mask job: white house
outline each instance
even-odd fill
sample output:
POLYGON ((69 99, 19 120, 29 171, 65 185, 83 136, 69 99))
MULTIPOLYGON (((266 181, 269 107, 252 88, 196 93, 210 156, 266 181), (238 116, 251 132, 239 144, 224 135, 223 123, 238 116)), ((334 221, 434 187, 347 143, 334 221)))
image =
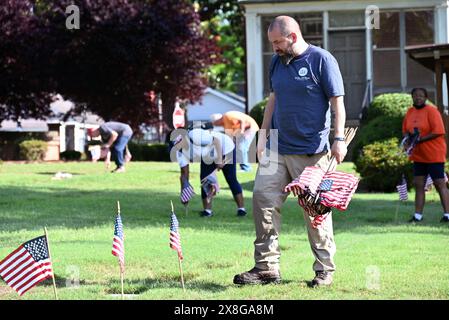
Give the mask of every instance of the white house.
POLYGON ((59 94, 50 106, 54 115, 44 120, 36 119, 24 119, 19 122, 8 120, 1 122, 0 127, 0 134, 6 142, 1 157, 8 160, 13 160, 16 156, 14 151, 13 140, 22 134, 31 133, 39 133, 44 134, 47 140, 47 151, 44 160, 59 160, 60 153, 69 150, 84 152, 85 150, 86 134, 85 129, 92 127, 96 127, 104 122, 102 118, 89 112, 82 116, 71 117, 64 121, 63 119, 66 112, 73 108, 73 103, 63 99, 59 94))
MULTIPOLYGON (((267 38, 267 29, 273 18, 279 15, 288 15, 296 18, 300 25, 305 40, 329 51, 337 58, 344 79, 346 95, 345 102, 348 119, 358 121, 362 109, 375 95, 385 92, 409 92, 414 86, 425 87, 429 92, 431 100, 435 101, 435 77, 433 72, 425 68, 409 57, 404 50, 409 47, 420 45, 449 43, 449 9, 447 0, 308 0, 304 1, 252 0, 238 0, 245 10, 246 28, 248 105, 249 109, 269 94, 268 70, 273 50, 267 38)), ((447 85, 444 94, 447 98, 447 85)), ((446 97, 444 104, 447 109, 446 97)))
POLYGON ((216 113, 224 113, 230 111, 236 111, 245 112, 245 99, 233 93, 222 91, 216 90, 211 88, 207 88, 203 97, 201 101, 197 103, 188 105, 186 106, 187 114, 187 119, 189 123, 197 121, 205 122, 210 121, 210 115, 216 113))

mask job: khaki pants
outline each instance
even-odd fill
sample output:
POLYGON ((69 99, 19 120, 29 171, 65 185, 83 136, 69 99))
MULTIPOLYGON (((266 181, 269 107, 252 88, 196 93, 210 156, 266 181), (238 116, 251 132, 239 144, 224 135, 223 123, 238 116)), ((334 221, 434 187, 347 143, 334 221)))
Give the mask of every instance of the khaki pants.
MULTIPOLYGON (((254 256, 257 268, 264 270, 279 270, 280 250, 278 237, 279 238, 281 223, 281 207, 289 194, 283 192, 286 185, 299 176, 307 166, 317 166, 326 170, 329 163, 328 157, 326 153, 317 154, 312 156, 302 155, 282 155, 271 152, 268 163, 260 164, 256 176, 253 197, 253 213, 256 230, 255 251, 254 256)), ((311 226, 312 218, 304 212, 304 217, 307 228, 309 241, 315 260, 313 267, 313 271, 325 271, 332 272, 336 269, 333 259, 336 249, 334 241, 332 221, 332 214, 328 215, 321 226, 316 229, 311 226)), ((298 204, 298 210, 302 210, 298 204)))

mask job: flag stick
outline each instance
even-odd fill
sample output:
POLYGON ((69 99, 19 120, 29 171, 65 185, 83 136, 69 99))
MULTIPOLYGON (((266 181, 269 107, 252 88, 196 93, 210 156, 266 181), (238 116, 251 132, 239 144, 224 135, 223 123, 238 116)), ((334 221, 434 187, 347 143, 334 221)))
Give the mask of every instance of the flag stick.
POLYGON ((185 291, 184 280, 183 276, 182 263, 180 257, 179 259, 179 254, 178 256, 179 267, 181 278, 181 282, 183 290, 185 291))
POLYGON ((124 266, 120 265, 120 270, 121 286, 121 295, 123 301, 124 299, 124 272, 123 267, 124 266))
POLYGON ((185 208, 185 214, 187 217, 188 213, 188 203, 186 203, 184 204, 185 208))
POLYGON ((395 213, 395 223, 399 222, 398 221, 398 214, 400 203, 402 201, 398 200, 395 213))
POLYGON ((56 285, 54 273, 53 261, 51 257, 50 246, 48 237, 48 233, 46 227, 44 227, 44 230, 47 243, 47 247, 50 261, 51 261, 52 267, 52 274, 53 286, 55 298, 55 300, 58 300, 58 297, 56 289, 56 285))

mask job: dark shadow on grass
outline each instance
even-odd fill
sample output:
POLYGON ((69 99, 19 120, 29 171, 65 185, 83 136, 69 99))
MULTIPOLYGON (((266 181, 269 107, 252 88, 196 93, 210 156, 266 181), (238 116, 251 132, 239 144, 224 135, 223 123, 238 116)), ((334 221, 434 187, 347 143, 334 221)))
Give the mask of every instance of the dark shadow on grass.
MULTIPOLYGON (((176 288, 183 289, 179 277, 167 277, 162 276, 159 278, 149 278, 138 280, 124 280, 124 294, 141 294, 152 289, 174 289, 176 288)), ((186 273, 185 282, 185 288, 188 290, 196 290, 212 292, 220 292, 226 290, 228 286, 224 286, 213 282, 202 281, 190 279, 186 273)), ((107 294, 121 294, 121 283, 117 280, 110 280, 108 286, 109 287, 105 290, 107 294)))
MULTIPOLYGON (((49 187, 42 191, 36 188, 15 186, 0 187, 0 231, 29 230, 41 230, 45 224, 47 228, 62 227, 74 229, 108 225, 112 227, 116 212, 116 201, 120 200, 122 217, 125 228, 153 226, 169 228, 170 201, 173 201, 182 232, 183 228, 202 230, 216 230, 221 232, 225 230, 231 234, 254 236, 254 224, 252 214, 252 202, 250 198, 245 197, 245 203, 248 213, 245 217, 236 217, 236 205, 229 190, 225 190, 215 197, 213 204, 214 216, 210 218, 203 218, 197 213, 202 210, 201 196, 197 195, 189 202, 187 215, 179 199, 178 184, 173 186, 173 192, 165 192, 128 189, 122 192, 116 189, 90 190, 85 189, 49 187)), ((335 211, 333 215, 334 223, 334 230, 336 234, 343 232, 366 233, 366 227, 374 227, 376 233, 387 233, 391 231, 388 227, 399 227, 400 232, 441 234, 449 235, 449 226, 439 223, 441 208, 438 198, 426 202, 424 223, 410 227, 408 221, 413 211, 413 200, 399 206, 396 217, 397 201, 391 200, 354 198, 346 212, 335 211)), ((290 196, 282 207, 282 233, 306 234, 302 210, 294 197, 290 196)))
POLYGON ((69 173, 73 176, 81 176, 86 174, 81 173, 77 173, 69 172, 61 170, 57 170, 59 171, 49 172, 36 172, 36 174, 41 175, 52 175, 52 176, 59 172, 68 173, 69 173))
MULTIPOLYGON (((65 277, 59 276, 56 272, 55 276, 55 280, 56 288, 76 287, 77 286, 85 285, 87 284, 85 280, 81 279, 70 279, 65 277)), ((50 278, 43 281, 39 284, 45 287, 50 286, 54 287, 53 286, 53 282, 52 278, 50 278)))

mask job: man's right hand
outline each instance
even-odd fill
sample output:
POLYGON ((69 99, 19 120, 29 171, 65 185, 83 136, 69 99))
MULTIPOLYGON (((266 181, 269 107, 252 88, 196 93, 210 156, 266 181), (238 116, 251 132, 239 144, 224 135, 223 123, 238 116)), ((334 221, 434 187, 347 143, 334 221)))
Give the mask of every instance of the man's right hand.
POLYGON ((267 139, 266 133, 263 133, 259 132, 259 135, 257 145, 257 157, 259 161, 260 163, 262 158, 263 158, 266 147, 267 139))

